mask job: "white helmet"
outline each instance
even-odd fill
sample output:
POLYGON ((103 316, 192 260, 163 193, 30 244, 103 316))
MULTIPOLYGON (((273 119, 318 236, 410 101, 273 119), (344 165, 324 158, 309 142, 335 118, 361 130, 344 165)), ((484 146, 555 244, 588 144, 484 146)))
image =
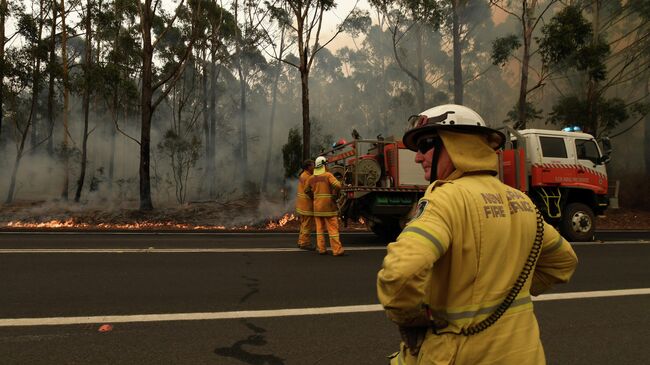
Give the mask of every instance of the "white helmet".
POLYGON ((325 165, 327 161, 325 157, 321 156, 320 156, 316 158, 315 162, 314 175, 319 176, 317 175, 321 175, 326 172, 325 169, 325 165))
POLYGON ((407 130, 402 139, 405 146, 413 151, 417 151, 417 141, 422 136, 434 133, 438 130, 447 130, 455 132, 475 134, 484 134, 488 136, 488 142, 492 148, 496 150, 503 147, 505 140, 505 135, 497 130, 487 127, 485 122, 480 115, 471 109, 461 105, 451 104, 446 104, 431 108, 417 115, 409 117, 409 130, 407 130))
POLYGON ((321 156, 320 156, 316 158, 315 163, 315 168, 319 168, 324 166, 327 161, 325 157, 321 156))

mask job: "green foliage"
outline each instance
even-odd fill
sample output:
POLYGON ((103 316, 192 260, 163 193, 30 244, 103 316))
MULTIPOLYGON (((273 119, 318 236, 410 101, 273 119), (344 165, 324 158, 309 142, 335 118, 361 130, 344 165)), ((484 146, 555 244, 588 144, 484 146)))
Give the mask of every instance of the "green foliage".
POLYGON ((438 29, 442 21, 445 11, 445 3, 437 0, 370 0, 369 3, 373 6, 388 14, 390 13, 394 18, 400 15, 407 14, 413 20, 431 25, 434 29, 438 29))
POLYGON ((507 114, 508 120, 521 125, 527 125, 532 122, 536 120, 542 119, 542 115, 543 111, 542 109, 536 109, 533 103, 526 101, 525 110, 525 119, 523 122, 519 121, 519 103, 515 104, 511 110, 507 114))
POLYGON ((518 36, 514 34, 509 35, 495 39, 492 44, 492 52, 491 57, 493 65, 505 66, 507 59, 511 56, 513 51, 518 49, 522 46, 518 36))
POLYGON ((546 65, 565 65, 581 71, 586 71, 591 80, 601 81, 606 79, 607 73, 606 59, 610 52, 610 48, 607 42, 601 38, 594 39, 592 26, 583 16, 578 6, 567 6, 560 12, 542 29, 543 37, 539 42, 543 61, 546 65))
POLYGON ((284 177, 287 178, 296 177, 301 168, 302 144, 302 137, 298 129, 299 128, 290 128, 288 135, 288 139, 287 143, 283 145, 282 150, 284 170, 284 177))
POLYGON ((565 60, 572 55, 578 50, 583 48, 589 44, 592 36, 592 30, 591 26, 583 16, 578 6, 567 6, 551 19, 549 23, 542 28, 543 38, 538 40, 543 60, 545 64, 557 64, 565 60))
POLYGON ((162 140, 157 146, 158 152, 163 154, 169 158, 171 164, 177 201, 182 204, 185 202, 187 191, 187 182, 189 175, 190 169, 195 166, 200 154, 202 144, 200 138, 196 135, 182 136, 172 129, 166 131, 162 140))
POLYGON ((584 132, 600 135, 606 135, 618 125, 629 118, 629 114, 626 108, 625 102, 619 98, 614 98, 610 99, 600 98, 596 101, 595 109, 598 119, 595 124, 592 120, 589 101, 573 96, 561 97, 558 102, 553 106, 553 110, 550 114, 548 120, 551 123, 562 127, 578 125, 584 132))
POLYGON ((356 8, 347 20, 342 24, 343 31, 344 30, 355 38, 358 37, 360 33, 366 34, 369 30, 372 25, 372 19, 371 19, 368 11, 360 10, 356 8))

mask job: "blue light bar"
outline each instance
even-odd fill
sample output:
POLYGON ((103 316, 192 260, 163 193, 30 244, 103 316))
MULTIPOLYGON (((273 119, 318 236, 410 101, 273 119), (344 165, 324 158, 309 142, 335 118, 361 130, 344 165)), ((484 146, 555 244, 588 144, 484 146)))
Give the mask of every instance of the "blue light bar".
POLYGON ((580 132, 583 130, 578 126, 569 126, 564 128, 563 127, 562 131, 569 132, 580 132))

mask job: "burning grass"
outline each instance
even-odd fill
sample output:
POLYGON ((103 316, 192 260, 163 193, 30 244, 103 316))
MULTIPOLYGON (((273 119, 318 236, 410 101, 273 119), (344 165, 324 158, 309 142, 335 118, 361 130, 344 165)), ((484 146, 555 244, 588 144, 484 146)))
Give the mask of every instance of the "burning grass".
POLYGON ((207 202, 189 204, 181 206, 161 207, 149 212, 143 212, 133 208, 103 209, 97 206, 87 206, 69 203, 47 202, 20 202, 7 206, 0 207, 0 228, 23 229, 88 229, 111 230, 284 230, 298 229, 297 216, 284 210, 285 206, 266 202, 263 210, 254 202, 241 200, 227 203, 207 202))

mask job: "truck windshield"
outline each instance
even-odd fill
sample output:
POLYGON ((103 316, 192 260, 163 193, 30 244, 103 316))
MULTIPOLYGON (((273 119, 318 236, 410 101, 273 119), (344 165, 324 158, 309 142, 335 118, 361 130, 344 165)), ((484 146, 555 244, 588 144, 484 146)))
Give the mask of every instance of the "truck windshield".
POLYGON ((600 155, 596 144, 593 140, 576 139, 575 141, 577 156, 578 159, 589 160, 593 162, 594 164, 598 164, 599 159, 600 155))

